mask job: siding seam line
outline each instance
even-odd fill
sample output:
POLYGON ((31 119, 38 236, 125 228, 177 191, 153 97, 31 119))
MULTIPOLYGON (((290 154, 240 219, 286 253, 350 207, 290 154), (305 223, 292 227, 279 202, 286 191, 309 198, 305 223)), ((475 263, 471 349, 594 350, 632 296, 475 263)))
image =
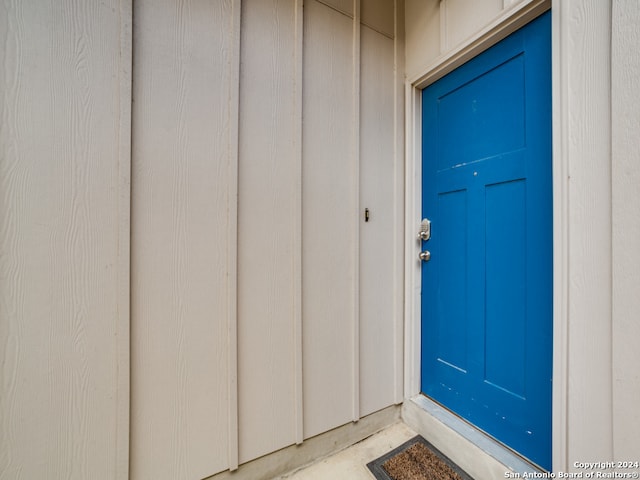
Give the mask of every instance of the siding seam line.
POLYGON ((121 0, 119 9, 120 21, 120 68, 119 157, 119 178, 118 213, 119 217, 118 248, 118 310, 116 331, 118 335, 117 341, 116 414, 116 477, 125 480, 129 478, 130 461, 131 405, 131 223, 132 213, 131 209, 132 143, 133 43, 133 9, 132 0, 121 0))
POLYGON ((297 158, 294 189, 293 193, 294 197, 293 242, 295 247, 294 256, 294 303, 293 307, 294 321, 294 363, 295 427, 295 441, 298 445, 304 442, 304 428, 303 365, 302 322, 302 120, 303 110, 302 106, 303 98, 303 38, 304 32, 303 11, 303 0, 295 0, 295 76, 296 88, 294 95, 296 104, 295 111, 295 126, 294 139, 297 158))
POLYGON ((354 130, 353 134, 354 190, 354 225, 353 232, 354 238, 353 271, 354 279, 353 286, 354 290, 353 295, 353 400, 352 418, 354 422, 359 420, 360 414, 360 310, 359 305, 360 299, 359 291, 360 281, 359 277, 360 267, 359 257, 360 253, 360 234, 359 230, 360 214, 360 86, 360 71, 361 65, 360 44, 361 40, 360 25, 360 16, 361 0, 353 0, 353 6, 355 14, 353 18, 353 86, 353 120, 354 130))
MULTIPOLYGON (((339 8, 331 4, 324 0, 315 0, 316 2, 321 4, 351 19, 354 19, 355 17, 354 15, 339 8)), ((358 0, 353 0, 356 1, 358 0)))
POLYGON ((228 214, 227 218, 228 230, 227 260, 228 278, 228 367, 229 371, 228 386, 228 455, 229 471, 237 470, 239 461, 238 422, 238 361, 237 306, 238 296, 237 273, 238 257, 237 253, 238 221, 238 164, 239 120, 239 86, 240 50, 241 0, 231 0, 231 42, 229 102, 228 164, 229 185, 228 198, 228 214))

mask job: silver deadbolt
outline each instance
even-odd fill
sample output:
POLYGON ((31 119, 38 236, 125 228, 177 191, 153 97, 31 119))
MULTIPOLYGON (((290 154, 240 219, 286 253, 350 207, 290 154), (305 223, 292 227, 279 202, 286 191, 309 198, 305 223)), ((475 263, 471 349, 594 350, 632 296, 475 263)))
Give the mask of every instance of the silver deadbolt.
POLYGON ((428 241, 430 239, 431 233, 431 223, 429 219, 426 218, 421 221, 420 228, 418 236, 420 240, 424 241, 428 241))
POLYGON ((430 252, 425 250, 425 251, 420 252, 419 257, 420 260, 424 262, 428 262, 430 260, 431 254, 430 252))

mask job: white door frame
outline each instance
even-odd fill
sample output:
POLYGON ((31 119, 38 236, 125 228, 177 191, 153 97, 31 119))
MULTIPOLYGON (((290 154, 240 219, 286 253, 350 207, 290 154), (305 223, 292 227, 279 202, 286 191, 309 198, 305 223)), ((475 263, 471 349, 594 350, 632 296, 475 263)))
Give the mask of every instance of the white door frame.
MULTIPOLYGON (((406 135, 405 182, 406 191, 405 204, 405 360, 404 395, 407 400, 420 393, 421 304, 421 287, 420 262, 417 257, 420 247, 417 235, 420 223, 422 190, 421 181, 421 90, 504 38, 552 7, 551 0, 530 0, 524 1, 510 9, 481 31, 452 51, 439 58, 418 75, 407 79, 405 86, 406 135)), ((553 255, 553 289, 553 396, 552 404, 553 418, 552 435, 554 471, 567 471, 566 423, 567 413, 567 334, 568 236, 567 207, 568 189, 566 156, 562 155, 562 143, 560 85, 559 14, 555 4, 552 10, 552 55, 553 137, 553 255)))

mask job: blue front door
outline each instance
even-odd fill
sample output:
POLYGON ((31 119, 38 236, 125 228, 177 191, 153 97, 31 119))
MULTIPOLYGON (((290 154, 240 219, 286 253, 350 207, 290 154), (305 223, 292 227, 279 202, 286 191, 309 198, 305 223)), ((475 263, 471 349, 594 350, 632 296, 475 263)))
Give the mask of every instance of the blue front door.
POLYGON ((423 106, 423 217, 431 219, 431 238, 421 244, 432 255, 422 268, 422 392, 540 466, 551 469, 552 282, 551 95, 550 16, 548 12, 425 89, 422 96, 423 106))

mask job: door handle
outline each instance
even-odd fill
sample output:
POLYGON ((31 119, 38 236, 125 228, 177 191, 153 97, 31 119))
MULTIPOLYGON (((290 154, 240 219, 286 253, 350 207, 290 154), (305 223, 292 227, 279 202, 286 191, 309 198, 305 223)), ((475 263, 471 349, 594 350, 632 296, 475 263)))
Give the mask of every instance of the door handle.
POLYGON ((429 251, 425 250, 425 251, 420 252, 419 257, 420 260, 424 262, 428 262, 430 260, 431 254, 429 251))

